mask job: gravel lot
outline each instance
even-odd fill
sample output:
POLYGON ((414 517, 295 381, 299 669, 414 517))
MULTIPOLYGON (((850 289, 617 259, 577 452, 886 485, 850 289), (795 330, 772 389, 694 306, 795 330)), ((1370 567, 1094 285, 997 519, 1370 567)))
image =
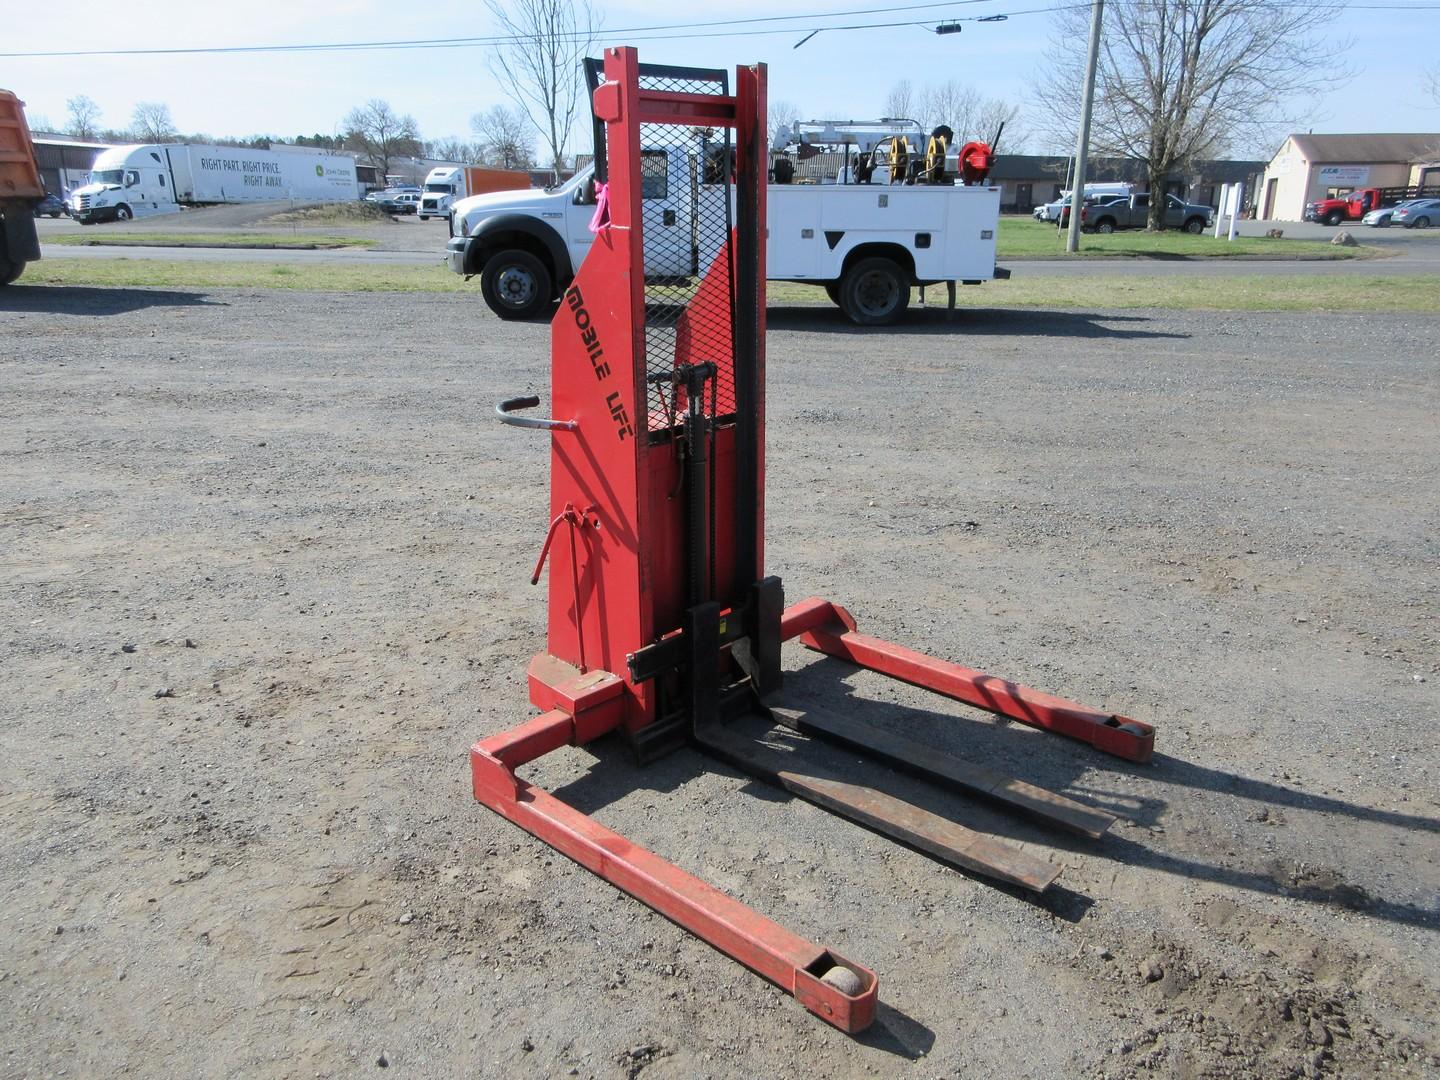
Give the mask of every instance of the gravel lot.
POLYGON ((604 821, 797 930, 879 970, 883 1005, 878 1024, 858 1041, 831 1030, 763 982, 471 801, 467 745, 528 715, 522 667, 543 641, 542 593, 525 582, 545 529, 546 440, 493 422, 494 400, 548 385, 547 329, 497 322, 471 297, 14 287, 0 293, 0 613, 5 661, 0 671, 0 1004, 4 1077, 580 1076, 1237 1077, 1440 1075, 1440 750, 1440 580, 1440 317, 974 312, 865 334, 828 308, 771 311, 768 559, 792 598, 820 594, 850 606, 862 629, 1157 724, 1156 762, 1134 767, 787 647, 792 688, 1122 815, 1103 842, 1073 841, 955 796, 926 801, 1065 864, 1059 888, 1040 903, 948 869, 686 751, 639 771, 618 744, 555 753, 531 774, 604 821))

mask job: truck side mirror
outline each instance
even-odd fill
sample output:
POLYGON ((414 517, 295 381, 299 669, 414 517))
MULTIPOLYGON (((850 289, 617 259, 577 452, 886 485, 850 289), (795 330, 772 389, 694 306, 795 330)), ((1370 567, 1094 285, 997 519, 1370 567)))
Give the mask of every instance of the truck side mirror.
POLYGON ((593 176, 584 181, 576 190, 573 202, 577 205, 592 205, 595 201, 595 184, 593 176))

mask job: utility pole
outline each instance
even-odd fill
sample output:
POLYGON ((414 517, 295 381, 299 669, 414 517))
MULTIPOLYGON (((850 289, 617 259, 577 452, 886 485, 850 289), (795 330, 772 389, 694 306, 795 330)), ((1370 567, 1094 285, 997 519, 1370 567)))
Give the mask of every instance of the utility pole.
POLYGON ((1078 138, 1066 249, 1067 253, 1076 253, 1079 247, 1080 221, 1086 178, 1093 100, 1097 69, 1099 44, 1103 11, 1103 0, 1093 0, 1088 56, 1082 103, 1081 123, 1078 138))

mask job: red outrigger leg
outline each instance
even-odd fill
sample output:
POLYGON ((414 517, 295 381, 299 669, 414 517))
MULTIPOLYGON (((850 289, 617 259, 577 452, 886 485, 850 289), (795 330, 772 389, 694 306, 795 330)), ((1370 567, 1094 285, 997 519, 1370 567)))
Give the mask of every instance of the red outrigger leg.
POLYGON ((511 731, 477 742, 470 751, 475 798, 597 875, 636 898, 788 992, 808 1010, 847 1033, 857 1033, 873 1022, 879 983, 875 973, 797 935, 717 889, 604 826, 545 791, 514 776, 515 767, 576 740, 576 721, 564 711, 552 710, 511 731))
POLYGON ((965 703, 1043 729, 1081 740, 1104 752, 1140 764, 1152 758, 1155 730, 1151 725, 1122 716, 1110 714, 858 632, 854 618, 844 607, 815 597, 785 609, 781 624, 782 641, 798 637, 805 646, 965 703))

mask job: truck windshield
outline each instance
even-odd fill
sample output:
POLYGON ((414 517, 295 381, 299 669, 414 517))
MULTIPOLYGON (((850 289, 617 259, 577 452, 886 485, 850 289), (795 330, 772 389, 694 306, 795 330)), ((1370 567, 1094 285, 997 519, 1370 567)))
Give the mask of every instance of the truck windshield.
POLYGON ((123 169, 115 169, 111 170, 102 170, 91 172, 91 181, 95 183, 108 184, 123 184, 123 169))
POLYGON ((439 193, 449 193, 451 189, 450 185, 446 183, 427 183, 424 189, 426 192, 439 193))

